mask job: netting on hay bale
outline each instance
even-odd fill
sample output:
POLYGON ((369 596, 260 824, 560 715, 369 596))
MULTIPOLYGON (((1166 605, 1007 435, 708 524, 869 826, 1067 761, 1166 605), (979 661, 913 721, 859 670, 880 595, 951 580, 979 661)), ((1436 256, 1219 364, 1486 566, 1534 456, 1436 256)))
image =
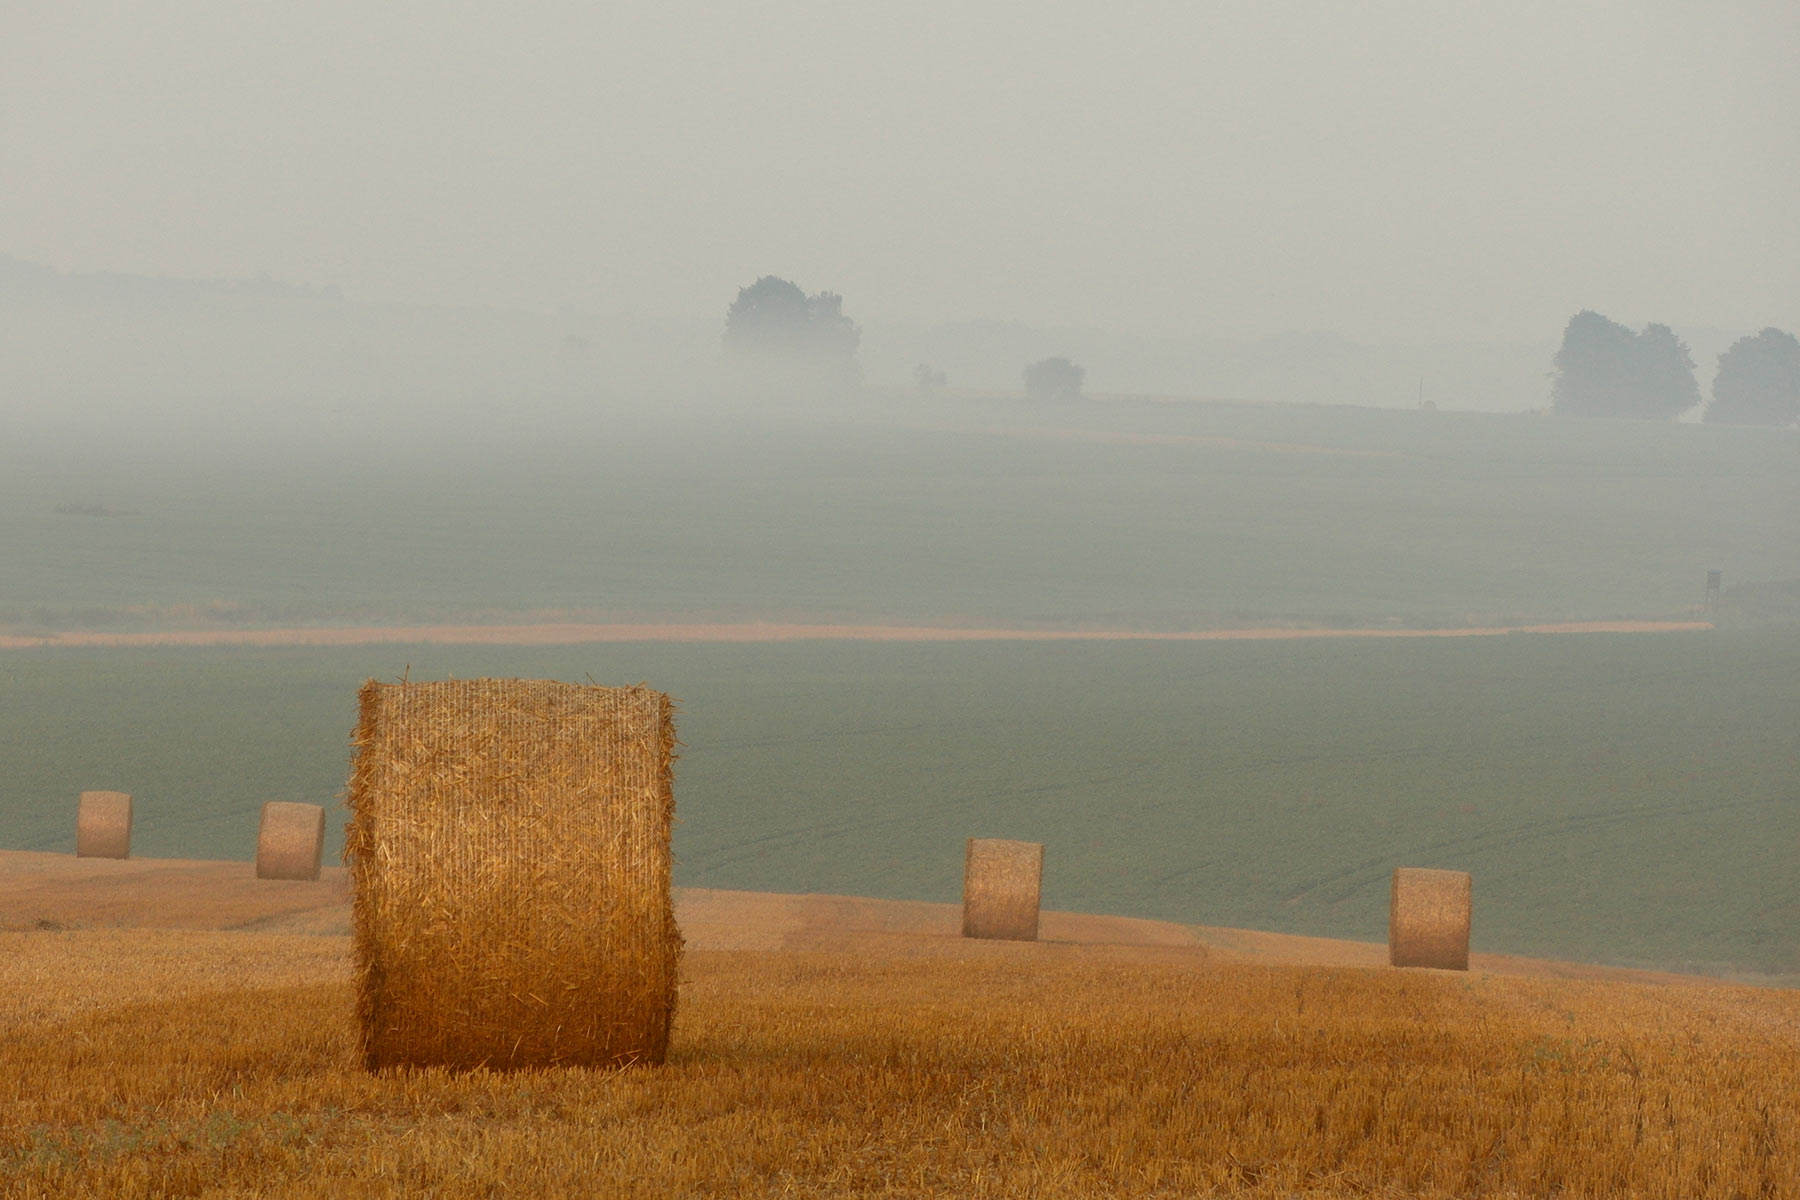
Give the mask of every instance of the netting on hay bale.
POLYGON ((256 870, 258 879, 317 881, 321 873, 325 816, 323 806, 296 802, 270 801, 263 804, 257 845, 256 870))
POLYGON ((1043 855, 1043 844, 1009 840, 969 838, 966 845, 963 902, 963 935, 967 937, 1035 941, 1038 931, 1043 855))
POLYGON ((1426 967, 1454 970, 1468 970, 1472 904, 1472 884, 1470 875, 1463 871, 1416 868, 1395 868, 1391 884, 1389 938, 1390 964, 1397 967, 1426 967))
POLYGON ((133 804, 131 794, 113 791, 82 791, 79 798, 77 822, 77 857, 130 858, 130 851, 133 804))
POLYGON ((508 1068, 663 1061, 675 1003, 680 940, 671 895, 673 703, 647 686, 610 688, 539 681, 483 680, 364 685, 355 735, 347 848, 354 886, 353 917, 363 1059, 371 1069, 394 1065, 508 1068))

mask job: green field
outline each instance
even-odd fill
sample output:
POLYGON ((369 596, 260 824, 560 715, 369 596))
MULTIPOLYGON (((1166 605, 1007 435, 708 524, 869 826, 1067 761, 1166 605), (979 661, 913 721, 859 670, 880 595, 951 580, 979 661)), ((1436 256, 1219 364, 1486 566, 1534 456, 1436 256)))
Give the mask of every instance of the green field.
MULTIPOLYGON (((1479 947, 1594 960, 1800 974, 1800 917, 1790 864, 1799 839, 1800 626, 1754 625, 1704 634, 1291 643, 590 646, 555 649, 0 651, 0 848, 69 848, 76 791, 119 787, 140 797, 140 853, 248 858, 263 799, 330 800, 343 786, 355 688, 366 677, 492 674, 651 682, 683 700, 678 879, 696 885, 953 900, 966 835, 1016 836, 1048 843, 1047 903, 1059 907, 1362 938, 1383 936, 1387 869, 1396 864, 1461 866, 1476 872, 1479 947)), ((46 433, 0 447, 0 633, 214 623, 506 620, 551 611, 610 619, 802 619, 1177 629, 1269 622, 1399 626, 1692 615, 1715 568, 1734 586, 1800 579, 1800 432, 1538 417, 1218 403, 1095 403, 1044 408, 979 397, 944 403, 869 397, 806 410, 597 399, 581 412, 518 407, 504 423, 439 412, 275 441, 209 429, 171 429, 163 442, 46 433)))
POLYGON ((74 794, 84 787, 129 789, 139 798, 137 849, 145 855, 250 858, 263 799, 330 801, 344 786, 356 688, 364 678, 507 675, 654 683, 681 698, 676 880, 688 885, 955 900, 966 835, 1020 837, 1047 843, 1046 903, 1053 907, 1376 940, 1385 936, 1387 871, 1400 864, 1460 867, 1476 876, 1478 950, 1800 978, 1800 894, 1791 865, 1800 830, 1800 629, 1762 631, 1327 642, 676 645, 250 650, 37 650, 0 653, 0 847, 71 850, 74 794))
POLYGON ((819 415, 763 418, 678 407, 653 415, 606 403, 571 417, 520 416, 490 429, 431 419, 402 437, 221 445, 179 429, 157 446, 46 436, 0 447, 0 631, 151 624, 188 605, 264 622, 503 618, 546 609, 623 616, 717 616, 1190 628, 1284 619, 1326 624, 1444 624, 1682 614, 1701 602, 1707 569, 1724 569, 1727 582, 1800 579, 1800 432, 1494 415, 1232 404, 1099 403, 1046 409, 992 399, 945 405, 860 399, 819 415), (1085 441, 1018 430, 1173 436, 1166 442, 1085 441), (84 505, 119 515, 73 516, 56 509, 84 505))

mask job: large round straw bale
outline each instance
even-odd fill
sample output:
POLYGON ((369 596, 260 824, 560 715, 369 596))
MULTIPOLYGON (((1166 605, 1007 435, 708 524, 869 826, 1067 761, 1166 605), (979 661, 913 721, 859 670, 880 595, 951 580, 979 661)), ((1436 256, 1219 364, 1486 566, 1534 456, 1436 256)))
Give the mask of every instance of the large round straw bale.
POLYGON ((257 846, 256 869, 258 879, 318 880, 321 872, 325 817, 323 806, 296 802, 270 801, 263 804, 257 846))
POLYGON ((647 686, 608 688, 539 681, 483 680, 364 685, 348 799, 352 814, 348 834, 362 1055, 370 1069, 394 1065, 506 1068, 662 1062, 674 1009, 680 947, 671 898, 673 703, 647 686))
POLYGON ((1469 959, 1472 885, 1470 875, 1463 871, 1416 868, 1397 868, 1393 873, 1390 902, 1389 950, 1393 967, 1427 967, 1454 970, 1468 970, 1469 959))
POLYGON ((80 793, 77 827, 77 856, 129 859, 133 806, 130 794, 113 791, 85 791, 80 793))
POLYGON ((967 937, 1035 941, 1038 930, 1043 854, 1043 844, 999 839, 969 838, 966 845, 963 909, 963 935, 967 937))

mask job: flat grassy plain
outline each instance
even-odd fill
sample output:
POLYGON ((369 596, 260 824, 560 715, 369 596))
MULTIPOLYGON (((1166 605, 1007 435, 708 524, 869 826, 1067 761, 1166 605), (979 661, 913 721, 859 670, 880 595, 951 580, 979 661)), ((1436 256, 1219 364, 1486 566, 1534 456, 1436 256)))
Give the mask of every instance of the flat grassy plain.
POLYGON ((1219 403, 1034 406, 991 398, 950 404, 861 398, 806 412, 598 401, 581 413, 514 415, 477 425, 433 417, 381 441, 355 434, 222 444, 205 430, 170 430, 165 441, 43 436, 0 446, 1 632, 218 621, 282 623, 503 619, 547 611, 636 616, 1193 628, 1261 622, 1442 625, 1667 616, 1700 604, 1707 569, 1724 569, 1728 582, 1800 579, 1800 432, 1523 416, 1219 403))
POLYGON ((76 792, 118 787, 138 797, 136 852, 150 857, 252 858, 258 808, 268 798, 332 804, 327 859, 339 854, 355 692, 364 679, 506 676, 654 683, 681 700, 676 883, 691 886, 951 901, 959 897, 963 839, 974 834, 1046 842, 1045 903, 1052 908, 1375 941, 1385 938, 1388 873, 1397 865, 1458 867, 1474 873, 1477 950, 1754 977, 1800 978, 1800 890, 1792 885, 1791 848, 1800 843, 1800 628, 1645 635, 1518 635, 1464 639, 1304 642, 467 646, 394 646, 306 649, 42 649, 0 653, 1 847, 70 851, 76 792))
POLYGON ((240 1196, 1036 1197, 1606 1197, 1779 1198, 1800 1194, 1800 1001, 1793 992, 1719 986, 1594 983, 1446 973, 1135 961, 1047 946, 969 945, 952 955, 689 953, 668 1066, 607 1071, 364 1073, 357 1064, 347 938, 129 930, 0 935, 0 1191, 11 1197, 240 1196))
MULTIPOLYGON (((1046 903, 1070 909, 1364 939, 1381 937, 1392 865, 1460 866, 1476 873, 1476 945, 1555 957, 1789 978, 1800 974, 1786 849, 1797 844, 1800 633, 1792 626, 1692 635, 1322 643, 434 647, 5 651, 0 663, 0 847, 68 849, 78 790, 115 787, 137 795, 140 854, 248 859, 262 800, 331 801, 343 787, 355 688, 365 678, 497 675, 654 683, 683 701, 678 882, 703 886, 952 900, 963 838, 976 834, 1047 842, 1046 903)), ((423 412, 398 436, 358 436, 358 418, 275 442, 172 428, 164 441, 40 436, 0 446, 0 631, 530 619, 548 614, 660 620, 751 619, 1174 630, 1273 624, 1397 627, 1693 615, 1712 567, 1731 584, 1800 578, 1800 433, 1701 426, 1282 405, 1122 402, 1036 407, 1000 399, 862 399, 806 409, 596 400, 589 410, 476 422, 423 412)))

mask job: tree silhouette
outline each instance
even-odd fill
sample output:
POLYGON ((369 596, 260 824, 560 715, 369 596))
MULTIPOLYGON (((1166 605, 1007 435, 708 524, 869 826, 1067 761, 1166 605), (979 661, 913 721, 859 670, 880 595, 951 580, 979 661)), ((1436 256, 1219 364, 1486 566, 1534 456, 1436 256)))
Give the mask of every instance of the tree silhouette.
POLYGON ((1085 370, 1065 357, 1054 357, 1040 360, 1027 366, 1023 373, 1026 394, 1029 399, 1040 401, 1068 401, 1081 399, 1085 370))
POLYGON ((1638 337, 1638 397, 1642 416, 1672 420, 1702 402, 1694 371, 1695 366, 1687 346, 1665 324, 1649 324, 1638 337))
POLYGON ((1800 420, 1800 341, 1793 335, 1772 327, 1740 339, 1719 356, 1717 373, 1713 383, 1713 400, 1703 416, 1707 422, 1775 426, 1786 426, 1800 420))
POLYGON ((842 296, 824 291, 809 297, 794 283, 771 275, 741 289, 727 312, 723 340, 729 355, 808 362, 854 370, 854 359, 860 340, 860 328, 842 312, 842 296))
POLYGON ((1666 325, 1650 324, 1639 334, 1595 312, 1585 310, 1570 319, 1553 365, 1552 410, 1564 415, 1671 419, 1700 403, 1700 396, 1688 347, 1666 325))

